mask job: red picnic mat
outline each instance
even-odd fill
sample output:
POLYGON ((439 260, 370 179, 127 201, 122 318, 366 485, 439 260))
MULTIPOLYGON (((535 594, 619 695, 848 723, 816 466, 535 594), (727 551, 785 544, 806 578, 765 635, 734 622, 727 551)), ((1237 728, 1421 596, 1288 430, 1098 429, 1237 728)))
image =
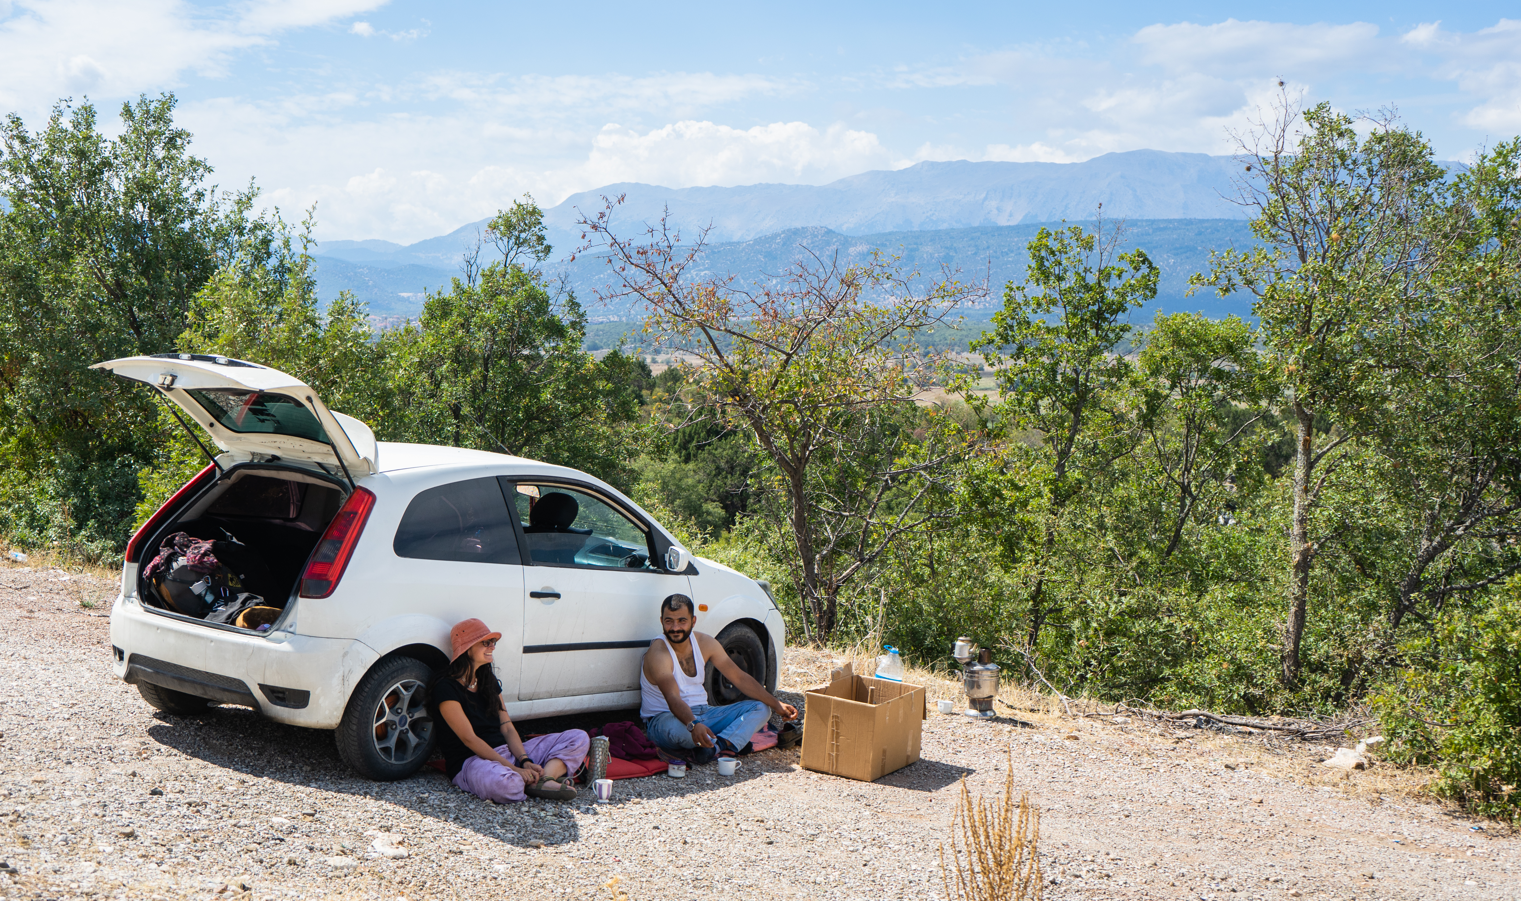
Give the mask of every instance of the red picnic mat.
MULTIPOLYGON (((638 778, 657 775, 666 771, 667 764, 660 760, 625 760, 620 758, 610 757, 608 763, 607 778, 615 780, 638 778)), ((446 773, 445 764, 442 759, 429 760, 427 765, 442 773, 446 773)))

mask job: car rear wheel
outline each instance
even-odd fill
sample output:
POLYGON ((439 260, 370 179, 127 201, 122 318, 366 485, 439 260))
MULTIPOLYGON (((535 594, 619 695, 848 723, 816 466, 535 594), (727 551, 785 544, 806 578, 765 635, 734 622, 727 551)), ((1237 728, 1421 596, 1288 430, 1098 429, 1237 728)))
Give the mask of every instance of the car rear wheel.
POLYGON ((362 776, 377 781, 393 781, 405 778, 416 772, 428 759, 436 742, 435 725, 427 707, 427 686, 434 673, 427 665, 411 657, 396 657, 379 665, 364 677, 354 691, 336 733, 338 751, 347 764, 362 776))
MULTIPOLYGON (((763 643, 753 628, 745 624, 736 623, 723 630, 716 639, 738 667, 764 686, 766 682, 767 661, 763 643)), ((714 667, 709 674, 707 687, 710 701, 715 707, 742 701, 746 696, 714 667)))
POLYGON ((194 715, 209 712, 211 702, 204 698, 139 680, 137 687, 141 696, 149 705, 162 712, 178 715, 194 715))

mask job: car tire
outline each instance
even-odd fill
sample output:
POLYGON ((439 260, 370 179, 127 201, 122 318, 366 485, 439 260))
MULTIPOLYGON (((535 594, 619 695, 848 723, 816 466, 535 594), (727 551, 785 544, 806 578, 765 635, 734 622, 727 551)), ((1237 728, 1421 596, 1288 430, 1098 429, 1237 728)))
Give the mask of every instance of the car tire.
MULTIPOLYGON (((717 637, 719 643, 739 667, 764 686, 767 679, 767 658, 764 645, 754 629, 747 624, 735 623, 723 630, 717 637)), ((707 686, 710 702, 717 707, 743 700, 747 697, 714 667, 708 675, 707 686)))
POLYGON ((338 752, 348 765, 362 776, 375 781, 394 781, 408 777, 422 767, 432 753, 436 740, 435 724, 427 708, 427 686, 434 674, 429 665, 410 657, 395 657, 380 664, 367 673, 353 692, 335 735, 338 752))
POLYGON ((165 713, 177 715, 195 715, 209 712, 211 702, 205 698, 171 689, 144 681, 138 681, 137 688, 144 701, 154 708, 165 713))

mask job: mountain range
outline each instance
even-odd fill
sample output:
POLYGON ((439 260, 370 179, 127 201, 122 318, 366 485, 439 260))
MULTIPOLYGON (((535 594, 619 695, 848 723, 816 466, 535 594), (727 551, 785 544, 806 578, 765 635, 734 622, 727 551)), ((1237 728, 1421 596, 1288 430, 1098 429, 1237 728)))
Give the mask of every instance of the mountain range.
MULTIPOLYGON (((577 221, 605 209, 605 198, 625 198, 611 214, 617 233, 635 237, 665 216, 688 242, 707 229, 704 269, 735 273, 748 282, 780 273, 804 245, 815 253, 840 253, 845 261, 863 260, 873 246, 904 256, 904 262, 930 274, 945 264, 962 269, 963 277, 990 277, 995 286, 1024 278, 1025 245, 1041 223, 1090 223, 1100 212, 1107 221, 1123 220, 1129 232, 1125 244, 1144 247, 1164 270, 1156 308, 1250 315, 1243 300, 1182 296, 1188 274, 1207 268, 1209 250, 1250 242, 1245 209, 1234 203, 1241 166, 1231 157, 1144 150, 1109 154, 1079 163, 925 162, 900 170, 867 172, 818 186, 773 184, 675 189, 639 184, 616 184, 573 195, 545 212, 546 231, 559 259, 548 266, 553 275, 564 275, 584 302, 591 300, 603 271, 594 254, 562 262, 583 243, 577 221)), ((377 240, 324 241, 316 249, 320 295, 328 299, 350 289, 379 316, 416 316, 426 289, 444 288, 487 221, 482 219, 447 234, 406 245, 377 240)), ((593 316, 622 319, 636 314, 633 309, 589 309, 593 316)))

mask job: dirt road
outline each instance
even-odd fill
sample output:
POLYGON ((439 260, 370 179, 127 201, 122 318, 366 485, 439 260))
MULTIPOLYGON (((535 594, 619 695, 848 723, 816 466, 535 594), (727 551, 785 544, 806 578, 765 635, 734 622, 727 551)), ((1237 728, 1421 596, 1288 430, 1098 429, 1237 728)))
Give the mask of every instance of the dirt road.
MULTIPOLYGON (((725 898, 918 899, 942 896, 937 848, 946 838, 961 776, 978 792, 997 792, 1011 750, 1016 782, 1042 809, 1040 844, 1048 898, 1304 898, 1483 899, 1520 897, 1518 838, 1493 824, 1461 819, 1436 803, 1403 796, 1385 767, 1344 779, 1314 765, 1325 749, 1268 750, 1257 744, 1194 729, 1166 730, 1025 712, 989 723, 932 714, 925 725, 922 762, 871 785, 801 771, 795 750, 749 756, 733 779, 701 767, 684 781, 658 778, 621 782, 614 805, 528 803, 497 808, 463 795, 432 770, 400 784, 381 785, 358 780, 340 763, 329 734, 278 726, 231 707, 198 719, 159 716, 109 674, 106 609, 80 606, 112 592, 111 583, 53 570, 0 567, 0 833, 0 898, 374 898, 378 899, 611 898, 621 889, 633 900, 725 898)), ((822 680, 832 661, 816 652, 791 653, 782 678, 789 697, 822 680)))

